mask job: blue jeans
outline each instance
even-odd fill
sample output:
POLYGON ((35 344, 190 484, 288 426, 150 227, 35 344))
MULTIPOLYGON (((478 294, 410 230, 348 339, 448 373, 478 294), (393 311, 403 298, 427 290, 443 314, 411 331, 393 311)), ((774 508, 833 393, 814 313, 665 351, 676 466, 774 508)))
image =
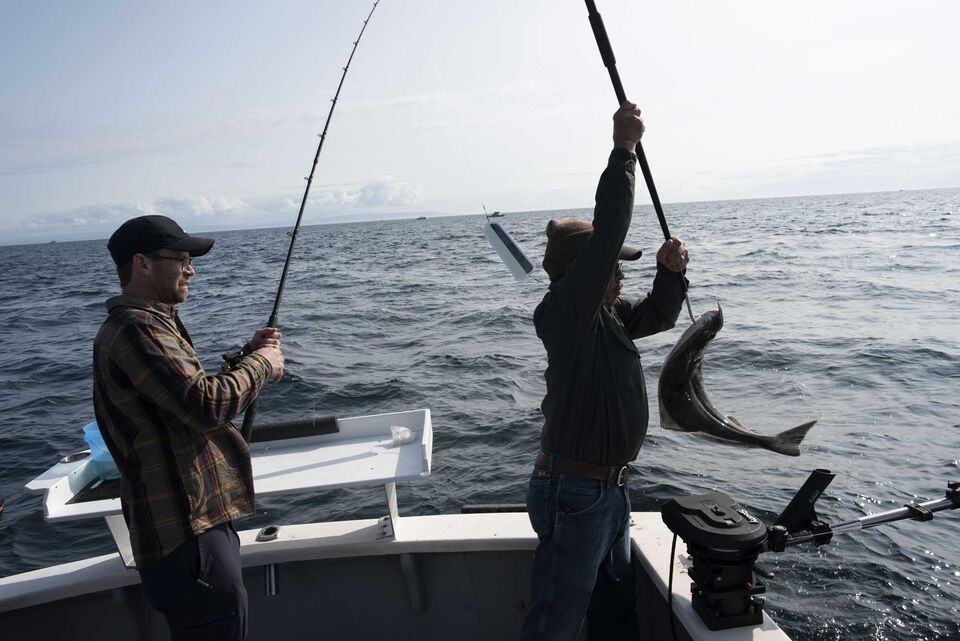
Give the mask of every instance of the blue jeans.
POLYGON ((527 508, 531 523, 539 538, 531 581, 531 603, 523 624, 522 641, 575 641, 585 619, 589 639, 617 641, 640 639, 635 607, 635 591, 629 531, 630 503, 627 488, 616 483, 558 474, 537 466, 528 485, 527 508))

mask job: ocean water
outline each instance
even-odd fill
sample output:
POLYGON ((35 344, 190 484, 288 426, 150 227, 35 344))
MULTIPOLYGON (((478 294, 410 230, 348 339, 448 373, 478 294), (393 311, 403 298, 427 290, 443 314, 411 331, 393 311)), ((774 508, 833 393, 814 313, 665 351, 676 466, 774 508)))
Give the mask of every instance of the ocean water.
MULTIPOLYGON (((656 383, 661 362, 689 322, 684 311, 675 329, 639 342, 651 396, 651 426, 630 484, 634 510, 655 510, 669 497, 717 489, 726 491, 768 521, 775 519, 812 468, 828 468, 838 475, 817 506, 822 519, 834 524, 913 501, 941 497, 948 481, 960 478, 960 189, 668 205, 668 221, 691 249, 690 296, 695 314, 722 304, 727 323, 705 355, 705 381, 715 405, 762 433, 774 433, 818 417, 798 459, 661 430, 656 410, 656 383)), ((482 216, 304 227, 300 234, 280 314, 288 374, 261 394, 259 421, 333 413, 342 417, 426 407, 432 409, 435 437, 433 476, 399 486, 401 513, 412 515, 454 513, 465 503, 522 502, 540 428, 545 358, 530 317, 546 286, 545 275, 516 284, 481 237, 482 216)), ((7 501, 0 522, 0 577, 110 551, 113 545, 101 521, 45 525, 39 498, 23 494, 21 486, 65 455, 83 448, 81 427, 92 419, 91 341, 104 315, 103 301, 118 290, 104 240, 0 248, 0 489, 7 501)), ((777 575, 768 581, 767 609, 794 639, 957 640, 960 632, 960 511, 940 513, 931 523, 904 522, 845 536, 820 549, 804 546, 763 558, 777 575)), ((217 233, 213 253, 196 261, 197 275, 181 312, 208 370, 217 368, 220 354, 243 343, 268 318, 289 238, 283 228, 217 233)), ((383 511, 381 490, 359 489, 259 500, 258 513, 241 527, 319 520, 378 517, 383 511)), ((629 239, 648 250, 644 259, 627 267, 625 295, 644 295, 651 281, 660 232, 650 207, 638 207, 629 239)), ((538 261, 548 218, 588 211, 510 213, 502 222, 538 261)))

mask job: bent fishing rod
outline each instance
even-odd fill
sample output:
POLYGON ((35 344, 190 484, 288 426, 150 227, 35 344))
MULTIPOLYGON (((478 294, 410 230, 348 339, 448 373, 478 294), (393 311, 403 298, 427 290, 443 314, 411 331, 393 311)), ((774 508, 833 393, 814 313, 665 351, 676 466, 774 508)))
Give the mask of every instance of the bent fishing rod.
MULTIPOLYGON (((585 0, 588 11, 589 20, 604 64, 608 71, 618 100, 618 104, 622 105, 627 99, 616 65, 616 60, 601 17, 596 7, 594 0, 585 0)), ((650 196, 660 224, 665 240, 670 240, 672 237, 669 230, 655 184, 641 142, 637 141, 635 150, 644 178, 650 196)), ((683 273, 678 272, 686 306, 691 322, 695 322, 687 293, 687 288, 683 273)))
MULTIPOLYGON (((305 178, 306 185, 294 228, 291 234, 290 241, 272 311, 266 327, 277 327, 279 309, 293 251, 318 162, 339 96, 352 60, 368 23, 380 1, 376 0, 365 20, 357 38, 353 43, 353 47, 342 74, 330 107, 323 130, 319 135, 319 141, 309 176, 305 178)), ((257 399, 255 398, 246 409, 242 426, 242 433, 245 440, 250 443, 256 414, 257 399)))

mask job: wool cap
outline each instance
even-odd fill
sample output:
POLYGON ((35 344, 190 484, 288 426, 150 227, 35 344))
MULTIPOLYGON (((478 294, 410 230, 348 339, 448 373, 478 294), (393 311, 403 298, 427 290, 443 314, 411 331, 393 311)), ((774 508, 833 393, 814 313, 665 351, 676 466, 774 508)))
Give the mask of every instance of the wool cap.
MULTIPOLYGON (((568 266, 576 257, 585 242, 593 232, 593 226, 591 222, 577 218, 551 219, 546 226, 547 244, 542 265, 552 282, 563 276, 568 266)), ((631 261, 639 259, 642 254, 641 250, 633 246, 623 245, 619 255, 619 259, 631 261)))

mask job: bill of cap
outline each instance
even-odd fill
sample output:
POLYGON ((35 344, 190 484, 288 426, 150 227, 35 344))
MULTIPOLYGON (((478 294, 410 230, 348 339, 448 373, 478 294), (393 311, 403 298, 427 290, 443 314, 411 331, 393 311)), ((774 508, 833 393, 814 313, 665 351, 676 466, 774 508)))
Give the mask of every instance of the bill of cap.
POLYGON ((642 250, 628 245, 623 245, 620 252, 619 257, 622 260, 633 261, 639 259, 642 255, 642 250))
POLYGON ((212 239, 194 236, 187 236, 182 239, 172 244, 166 246, 167 249, 178 251, 187 251, 191 257, 201 256, 209 252, 215 240, 212 239))

